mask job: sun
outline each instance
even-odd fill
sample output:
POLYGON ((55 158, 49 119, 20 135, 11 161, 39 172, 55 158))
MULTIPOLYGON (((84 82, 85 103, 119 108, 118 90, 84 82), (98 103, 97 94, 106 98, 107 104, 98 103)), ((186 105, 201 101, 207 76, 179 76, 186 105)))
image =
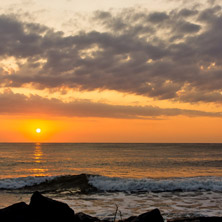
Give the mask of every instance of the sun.
POLYGON ((36 131, 36 133, 41 133, 41 129, 39 128, 37 128, 36 131))

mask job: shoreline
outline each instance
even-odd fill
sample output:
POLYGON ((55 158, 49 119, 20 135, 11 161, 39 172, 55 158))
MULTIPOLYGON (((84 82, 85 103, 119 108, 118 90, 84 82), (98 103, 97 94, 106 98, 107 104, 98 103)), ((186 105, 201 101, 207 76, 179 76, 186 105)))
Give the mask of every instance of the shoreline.
POLYGON ((163 218, 159 209, 155 208, 151 211, 145 212, 137 216, 133 215, 125 219, 122 219, 122 215, 116 204, 116 209, 111 220, 106 218, 102 219, 86 214, 82 212, 75 213, 73 209, 70 208, 68 204, 58 201, 42 195, 40 192, 36 191, 31 196, 29 205, 23 202, 16 203, 0 210, 0 221, 6 222, 10 221, 17 222, 23 222, 51 221, 62 221, 67 222, 71 221, 76 222, 162 222, 166 221, 173 222, 222 222, 222 217, 196 217, 176 218, 167 220, 163 218), (120 220, 117 220, 117 214, 119 218, 120 216, 120 220))

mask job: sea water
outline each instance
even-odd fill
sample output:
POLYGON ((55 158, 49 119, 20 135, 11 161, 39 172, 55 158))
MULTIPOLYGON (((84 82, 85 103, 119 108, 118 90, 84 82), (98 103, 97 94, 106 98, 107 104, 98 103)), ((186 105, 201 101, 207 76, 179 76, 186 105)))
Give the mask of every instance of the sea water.
POLYGON ((30 191, 24 188, 33 186, 37 184, 41 184, 45 181, 52 181, 65 175, 72 175, 87 174, 88 182, 86 182, 97 190, 92 192, 73 192, 73 190, 65 189, 66 185, 64 180, 64 188, 57 191, 43 193, 45 195, 67 203, 77 212, 81 211, 100 218, 107 218, 112 219, 116 211, 117 205, 121 214, 117 215, 124 218, 142 213, 155 208, 159 208, 165 219, 188 216, 222 216, 222 144, 139 144, 125 143, 117 144, 111 143, 107 144, 97 143, 74 144, 62 143, 5 143, 0 145, 0 208, 2 208, 19 201, 24 201, 28 203, 31 195, 30 191))

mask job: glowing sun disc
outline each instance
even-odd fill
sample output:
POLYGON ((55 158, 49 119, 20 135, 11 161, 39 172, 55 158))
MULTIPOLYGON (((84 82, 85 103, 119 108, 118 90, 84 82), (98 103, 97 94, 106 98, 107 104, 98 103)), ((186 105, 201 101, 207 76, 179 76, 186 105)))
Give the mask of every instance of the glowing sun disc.
POLYGON ((36 130, 36 133, 40 133, 41 131, 40 127, 39 129, 38 127, 36 130))

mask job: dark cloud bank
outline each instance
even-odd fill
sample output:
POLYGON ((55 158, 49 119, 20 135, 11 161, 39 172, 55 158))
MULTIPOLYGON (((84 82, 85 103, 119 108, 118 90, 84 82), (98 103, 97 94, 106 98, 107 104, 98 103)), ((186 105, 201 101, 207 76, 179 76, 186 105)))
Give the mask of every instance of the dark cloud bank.
MULTIPOLYGON (((97 11, 92 18, 93 22, 100 25, 102 29, 89 32, 81 32, 75 35, 67 36, 62 32, 57 32, 50 28, 40 24, 22 22, 11 15, 0 15, 0 58, 17 57, 19 69, 9 74, 0 67, 0 85, 6 87, 19 87, 29 83, 40 89, 62 87, 76 88, 89 91, 97 89, 115 90, 150 97, 161 100, 166 99, 184 102, 209 102, 222 103, 222 7, 213 5, 210 9, 191 9, 184 8, 167 12, 150 12, 133 9, 125 9, 118 13, 114 13, 107 11, 97 11)), ((64 109, 67 115, 75 110, 75 115, 83 115, 88 116, 87 112, 82 114, 83 106, 92 112, 91 116, 117 117, 148 116, 169 115, 211 115, 211 113, 176 109, 161 109, 153 107, 129 107, 77 102, 65 104, 57 100, 48 100, 33 96, 27 100, 33 107, 37 107, 34 102, 36 99, 43 104, 47 103, 59 110, 54 112, 60 112, 64 109), (62 104, 64 108, 58 108, 62 104)), ((27 102, 25 98, 20 95, 21 105, 27 102)), ((6 102, 1 94, 1 103, 6 102)), ((13 95, 12 101, 18 95, 13 95)), ((3 104, 0 112, 4 111, 3 104)), ((217 113, 212 115, 221 116, 217 113)), ((17 105, 17 109, 22 106, 17 105)))
POLYGON ((61 100, 55 99, 51 99, 43 98, 37 95, 32 95, 28 97, 22 94, 15 94, 9 91, 4 93, 0 94, 0 114, 49 114, 54 116, 79 117, 94 117, 113 118, 136 119, 143 119, 158 118, 164 116, 177 116, 182 115, 192 117, 202 116, 207 117, 222 117, 222 112, 208 112, 192 110, 172 108, 161 109, 161 108, 153 106, 130 106, 112 105, 101 103, 96 103, 86 100, 79 100, 67 103, 62 102, 61 100))

